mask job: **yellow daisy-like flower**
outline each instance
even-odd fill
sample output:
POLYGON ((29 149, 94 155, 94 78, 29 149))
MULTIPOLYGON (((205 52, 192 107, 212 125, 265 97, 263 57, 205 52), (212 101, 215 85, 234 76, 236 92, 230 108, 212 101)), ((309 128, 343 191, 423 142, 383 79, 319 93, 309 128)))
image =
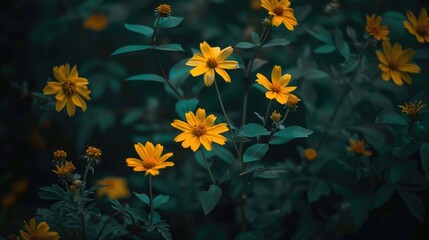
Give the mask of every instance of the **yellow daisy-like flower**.
POLYGON ((268 10, 269 15, 273 16, 272 21, 272 25, 277 27, 281 24, 283 23, 289 31, 290 30, 294 30, 294 27, 298 25, 297 21, 294 15, 294 10, 288 6, 292 5, 291 4, 289 0, 262 0, 261 2, 261 6, 267 10, 268 10))
POLYGON ((393 49, 389 42, 386 41, 382 43, 382 48, 383 52, 379 51, 376 52, 378 60, 380 61, 379 67, 382 73, 382 79, 386 81, 390 80, 392 78, 396 85, 401 86, 404 80, 407 84, 411 84, 412 80, 408 73, 420 73, 420 68, 418 65, 409 63, 412 59, 415 53, 412 49, 408 49, 402 50, 402 46, 398 43, 394 44, 393 49))
POLYGON ((204 74, 204 82, 206 86, 211 86, 215 79, 215 72, 219 74, 226 82, 230 83, 231 79, 229 75, 225 70, 226 69, 232 70, 238 68, 238 61, 228 60, 226 59, 233 53, 233 47, 229 46, 221 50, 219 47, 211 47, 208 43, 204 41, 203 43, 200 43, 201 54, 198 53, 194 54, 192 58, 187 61, 186 65, 196 67, 190 70, 190 74, 194 77, 204 74))
POLYGON ((167 4, 160 4, 160 5, 156 7, 155 11, 158 16, 162 17, 166 17, 170 16, 172 9, 171 11, 171 6, 167 4))
POLYGON ((409 21, 404 21, 404 27, 408 30, 410 34, 415 35, 418 42, 422 43, 426 42, 425 41, 429 43, 429 19, 426 8, 422 8, 420 11, 418 19, 416 17, 411 11, 407 11, 407 17, 409 21))
POLYGON ((84 112, 87 108, 87 105, 84 99, 90 100, 89 94, 91 93, 87 86, 89 83, 87 79, 78 76, 78 72, 75 65, 70 71, 70 65, 68 64, 53 67, 53 74, 55 78, 58 82, 47 82, 47 86, 43 90, 44 94, 47 95, 56 94, 55 98, 57 102, 56 103, 56 111, 59 112, 66 106, 68 116, 73 116, 75 113, 75 106, 80 107, 84 112))
POLYGON ((354 155, 360 156, 364 155, 365 156, 372 156, 372 152, 368 150, 365 149, 365 144, 364 140, 359 140, 349 139, 350 146, 346 148, 348 152, 353 152, 356 154, 354 155))
POLYGON ((163 150, 163 146, 158 143, 155 147, 151 142, 147 141, 145 145, 138 143, 134 145, 136 151, 141 159, 133 158, 126 158, 127 166, 132 167, 135 172, 145 171, 145 177, 149 174, 153 176, 159 175, 159 169, 161 169, 174 166, 174 163, 166 161, 169 158, 173 156, 173 153, 167 153, 162 155, 163 150))
POLYGON ((105 186, 99 189, 98 189, 96 193, 98 197, 101 197, 105 195, 114 200, 116 200, 126 198, 130 196, 130 192, 127 185, 127 181, 125 178, 117 177, 107 177, 97 181, 95 182, 99 185, 103 185, 105 186))
POLYGON ((200 108, 196 111, 196 115, 191 111, 185 114, 187 122, 182 121, 177 119, 170 125, 179 130, 184 131, 173 139, 176 142, 182 142, 182 148, 191 148, 191 150, 195 152, 199 149, 202 144, 207 151, 212 151, 212 142, 222 145, 224 145, 227 140, 226 138, 220 134, 229 131, 226 123, 222 123, 215 125, 213 124, 217 118, 216 116, 212 114, 206 117, 206 111, 200 108))
POLYGON ((50 227, 48 223, 46 222, 41 222, 37 225, 35 218, 32 218, 28 223, 24 221, 25 225, 24 230, 20 230, 20 234, 22 239, 27 240, 35 240, 33 239, 42 240, 56 240, 60 239, 58 232, 49 231, 50 227))
POLYGON ((66 152, 63 150, 57 150, 53 152, 53 159, 57 161, 65 161, 67 157, 67 152, 66 152))
POLYGON ((372 36, 377 40, 380 41, 380 40, 387 41, 389 40, 389 31, 387 26, 381 26, 382 17, 381 16, 377 16, 377 18, 375 14, 372 14, 370 18, 367 14, 366 17, 367 23, 365 28, 367 33, 372 36))
POLYGON ((66 161, 64 165, 56 165, 56 170, 51 170, 56 174, 57 174, 59 178, 66 179, 74 172, 76 168, 75 168, 74 164, 70 161, 66 161))
POLYGON ((83 27, 94 31, 100 31, 106 29, 108 25, 108 19, 106 15, 102 14, 96 14, 88 17, 84 22, 83 27))
POLYGON ((317 156, 317 151, 315 149, 311 148, 307 148, 304 152, 304 157, 309 161, 313 161, 317 156))
POLYGON ((265 95, 269 100, 275 99, 281 104, 286 104, 290 96, 290 92, 294 91, 298 87, 294 86, 287 87, 291 79, 291 74, 286 74, 282 76, 282 70, 280 66, 275 65, 272 71, 271 78, 271 82, 263 75, 257 72, 257 78, 256 82, 262 85, 268 90, 265 95))

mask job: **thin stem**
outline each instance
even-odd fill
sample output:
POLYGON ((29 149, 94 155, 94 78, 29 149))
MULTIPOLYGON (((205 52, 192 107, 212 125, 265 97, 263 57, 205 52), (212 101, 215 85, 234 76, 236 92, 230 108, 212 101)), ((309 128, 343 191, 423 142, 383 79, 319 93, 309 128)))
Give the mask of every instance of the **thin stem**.
POLYGON ((117 215, 121 213, 122 213, 122 211, 118 211, 116 212, 108 218, 108 220, 104 223, 97 236, 96 239, 100 239, 100 237, 103 231, 109 222, 117 215))
POLYGON ((81 230, 82 231, 81 236, 82 240, 85 240, 86 239, 85 232, 86 232, 85 227, 84 216, 83 212, 84 208, 83 205, 83 201, 81 198, 81 203, 80 212, 79 216, 80 214, 81 230))
MULTIPOLYGON (((155 48, 151 47, 153 48, 151 49, 156 62, 163 77, 165 82, 180 99, 184 99, 184 96, 173 86, 166 73, 160 61, 155 48)), ((153 33, 151 39, 151 44, 153 47, 156 42, 156 35, 159 23, 160 17, 158 16, 155 21, 155 24, 153 33)))
POLYGON ((240 212, 241 226, 242 232, 246 232, 247 229, 245 215, 245 201, 243 193, 240 193, 240 212))
POLYGON ((86 184, 87 181, 87 177, 89 170, 89 166, 88 164, 85 168, 84 179, 83 179, 86 184))
POLYGON ((286 111, 286 112, 282 120, 281 119, 281 124, 285 123, 284 122, 287 118, 290 111, 289 107, 286 111))
POLYGON ((272 100, 270 100, 268 104, 268 105, 265 116, 263 123, 263 127, 265 127, 268 117, 270 109, 271 109, 272 100))
POLYGON ((200 149, 200 152, 203 159, 205 163, 205 165, 208 171, 213 184, 216 185, 216 182, 211 170, 205 155, 204 152, 204 150, 202 149, 200 149))
POLYGON ((150 221, 152 225, 153 222, 153 211, 154 213, 153 204, 153 199, 152 182, 152 175, 149 174, 149 186, 150 202, 150 212, 151 210, 150 221))

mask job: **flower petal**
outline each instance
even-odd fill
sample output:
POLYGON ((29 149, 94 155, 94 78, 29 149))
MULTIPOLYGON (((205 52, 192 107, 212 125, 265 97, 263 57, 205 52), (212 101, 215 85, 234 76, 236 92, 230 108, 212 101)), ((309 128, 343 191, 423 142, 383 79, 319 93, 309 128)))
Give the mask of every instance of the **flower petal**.
POLYGON ((205 73, 211 69, 205 64, 206 65, 201 65, 197 66, 194 68, 190 70, 190 74, 194 77, 200 76, 201 75, 205 73))
POLYGON ((217 67, 216 66, 215 71, 228 83, 232 82, 231 81, 231 79, 229 75, 224 69, 217 67))
POLYGON ((230 46, 229 46, 225 48, 221 51, 220 51, 216 57, 216 61, 218 62, 226 60, 232 53, 233 52, 233 48, 230 46))
POLYGON ((280 83, 282 71, 281 67, 277 65, 275 65, 272 70, 271 76, 271 80, 273 84, 276 83, 280 83))
POLYGON ((210 68, 209 68, 207 72, 205 73, 204 78, 204 82, 206 86, 211 86, 213 84, 215 77, 214 69, 210 68))

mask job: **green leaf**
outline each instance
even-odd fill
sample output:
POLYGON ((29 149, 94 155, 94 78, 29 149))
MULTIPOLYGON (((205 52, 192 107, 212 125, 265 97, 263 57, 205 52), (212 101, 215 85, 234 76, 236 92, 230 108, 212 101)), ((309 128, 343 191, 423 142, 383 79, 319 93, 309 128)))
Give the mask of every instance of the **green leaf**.
POLYGON ((256 45, 260 43, 260 37, 258 33, 254 32, 251 33, 251 38, 254 44, 256 44, 256 45))
POLYGON ((425 175, 428 179, 429 177, 429 144, 427 143, 423 143, 420 148, 421 164, 425 173, 425 175))
POLYGON ((272 137, 269 143, 272 144, 283 144, 288 142, 296 138, 305 138, 312 134, 313 132, 314 131, 298 126, 290 126, 292 127, 287 127, 280 131, 275 133, 272 137))
POLYGON ((111 55, 112 56, 124 53, 139 51, 149 49, 153 47, 150 45, 129 45, 120 48, 113 52, 111 55))
POLYGON ((334 45, 333 42, 332 36, 331 35, 327 30, 320 26, 317 25, 312 27, 306 26, 304 26, 304 29, 311 35, 317 39, 327 44, 328 45, 334 45))
POLYGON ((346 29, 347 34, 350 38, 352 41, 356 42, 357 40, 357 34, 355 30, 349 26, 346 29))
POLYGON ((344 58, 348 58, 348 57, 350 54, 350 49, 348 43, 345 41, 344 40, 342 32, 338 29, 340 28, 336 28, 335 31, 334 38, 335 36, 335 45, 337 49, 344 58))
POLYGON ((155 209, 156 209, 162 205, 168 202, 168 201, 170 197, 171 196, 165 195, 160 195, 156 196, 153 200, 152 206, 154 210, 155 209))
POLYGON ((334 46, 330 45, 322 45, 320 46, 315 49, 314 48, 314 53, 324 54, 329 53, 330 53, 334 52, 336 48, 334 46))
POLYGON ((221 159, 227 163, 231 163, 235 158, 233 154, 226 148, 223 146, 219 146, 221 145, 214 144, 213 147, 213 151, 217 157, 218 156, 221 159))
POLYGON ((270 134, 267 130, 267 129, 262 126, 258 124, 252 123, 244 125, 241 127, 240 127, 236 135, 247 137, 252 137, 269 135, 270 134))
POLYGON ((162 51, 185 51, 180 44, 167 44, 165 45, 161 45, 154 47, 156 49, 162 51))
POLYGON ((285 46, 289 44, 291 42, 283 38, 278 38, 280 39, 273 39, 268 42, 261 47, 264 48, 265 48, 277 46, 285 46))
POLYGON ((240 42, 235 45, 236 48, 249 49, 256 47, 257 46, 253 43, 249 42, 240 42))
POLYGON ((150 205, 150 199, 148 195, 144 193, 138 194, 140 193, 135 193, 134 191, 135 196, 140 200, 145 203, 145 204, 150 205))
POLYGON ((418 195, 409 190, 404 187, 397 187, 396 190, 397 192, 406 204, 409 209, 414 216, 423 223, 424 218, 425 206, 423 202, 418 195))
POLYGON ((388 171, 389 171, 389 176, 392 183, 395 183, 400 179, 404 172, 404 164, 403 164, 399 162, 394 162, 390 167, 388 171))
POLYGON ((243 158, 244 162, 251 162, 259 160, 266 154, 269 148, 268 144, 255 144, 246 149, 246 150, 244 153, 243 158))
POLYGON ((135 75, 127 78, 126 81, 151 81, 165 83, 165 82, 164 78, 156 74, 138 74, 140 75, 135 75))
POLYGON ((281 210, 277 209, 275 210, 257 215, 254 221, 253 220, 252 228, 257 229, 262 229, 267 227, 278 219, 278 216, 281 210))
POLYGON ((169 79, 171 82, 176 88, 179 87, 185 82, 189 75, 189 71, 193 68, 191 67, 186 65, 186 62, 190 59, 184 59, 174 65, 173 66, 170 70, 169 73, 169 79))
POLYGON ((159 21, 158 27, 163 28, 172 28, 177 26, 185 19, 182 17, 168 16, 170 17, 161 18, 159 21))
POLYGON ((192 99, 186 99, 177 101, 175 108, 177 113, 181 119, 185 120, 186 119, 185 114, 186 113, 190 111, 194 112, 197 105, 198 105, 199 101, 198 99, 194 98, 192 99))
POLYGON ((329 187, 326 181, 321 179, 315 179, 314 181, 310 181, 310 185, 307 193, 307 197, 309 202, 313 202, 319 199, 322 195, 328 196, 330 191, 329 187))
POLYGON ((383 184, 377 191, 375 197, 374 204, 376 208, 381 206, 387 202, 389 201, 395 190, 395 185, 387 182, 388 183, 383 184))
POLYGON ((255 60, 254 58, 254 62, 252 67, 251 72, 253 72, 257 70, 267 63, 268 63, 268 61, 263 59, 256 58, 255 60))
POLYGON ((304 78, 311 80, 313 80, 327 78, 329 77, 329 74, 323 71, 316 69, 306 69, 304 73, 304 78))
POLYGON ((148 37, 152 37, 154 30, 154 29, 148 26, 142 25, 133 24, 129 24, 125 23, 124 26, 127 30, 141 34, 148 37))
POLYGON ((170 232, 170 227, 169 225, 164 222, 166 221, 161 221, 154 226, 161 235, 165 240, 172 240, 172 236, 170 232))
POLYGON ((40 188, 38 194, 41 199, 54 200, 66 200, 68 195, 67 192, 58 185, 57 184, 53 184, 53 185, 40 188))
POLYGON ((403 126, 408 126, 408 125, 407 121, 395 112, 388 110, 384 110, 377 115, 375 122, 379 124, 385 124, 403 126))
POLYGON ((210 186, 208 191, 202 191, 200 195, 200 198, 202 205, 203 210, 205 215, 209 214, 216 206, 220 199, 222 194, 222 192, 221 188, 217 186, 212 184, 210 186))

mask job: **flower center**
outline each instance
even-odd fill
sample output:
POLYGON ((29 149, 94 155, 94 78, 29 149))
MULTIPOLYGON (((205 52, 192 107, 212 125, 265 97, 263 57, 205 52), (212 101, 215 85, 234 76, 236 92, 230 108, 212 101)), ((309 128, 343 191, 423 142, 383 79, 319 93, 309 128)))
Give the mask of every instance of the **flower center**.
POLYGON ((76 86, 74 82, 68 80, 62 83, 62 88, 64 92, 67 96, 71 96, 75 94, 75 88, 76 86))
POLYGON ((194 135, 199 137, 207 133, 207 129, 205 125, 203 124, 197 124, 199 125, 194 125, 193 132, 194 135))
POLYGON ((275 15, 280 16, 282 16, 284 11, 285 10, 281 7, 276 7, 273 11, 275 15))
POLYGON ((416 31, 419 35, 423 35, 423 36, 427 34, 428 33, 428 29, 426 25, 422 24, 420 24, 416 27, 416 31))
POLYGON ((150 158, 146 158, 148 159, 144 159, 143 164, 143 165, 146 169, 150 169, 156 166, 157 164, 155 160, 156 159, 150 158))
POLYGON ((393 61, 389 62, 389 68, 393 70, 397 70, 398 68, 398 63, 393 61))
POLYGON ((217 63, 216 59, 212 58, 208 58, 207 62, 207 66, 210 68, 216 68, 218 64, 217 63))
POLYGON ((273 83, 271 87, 271 91, 276 93, 280 93, 281 89, 281 88, 280 84, 276 83, 273 83))

